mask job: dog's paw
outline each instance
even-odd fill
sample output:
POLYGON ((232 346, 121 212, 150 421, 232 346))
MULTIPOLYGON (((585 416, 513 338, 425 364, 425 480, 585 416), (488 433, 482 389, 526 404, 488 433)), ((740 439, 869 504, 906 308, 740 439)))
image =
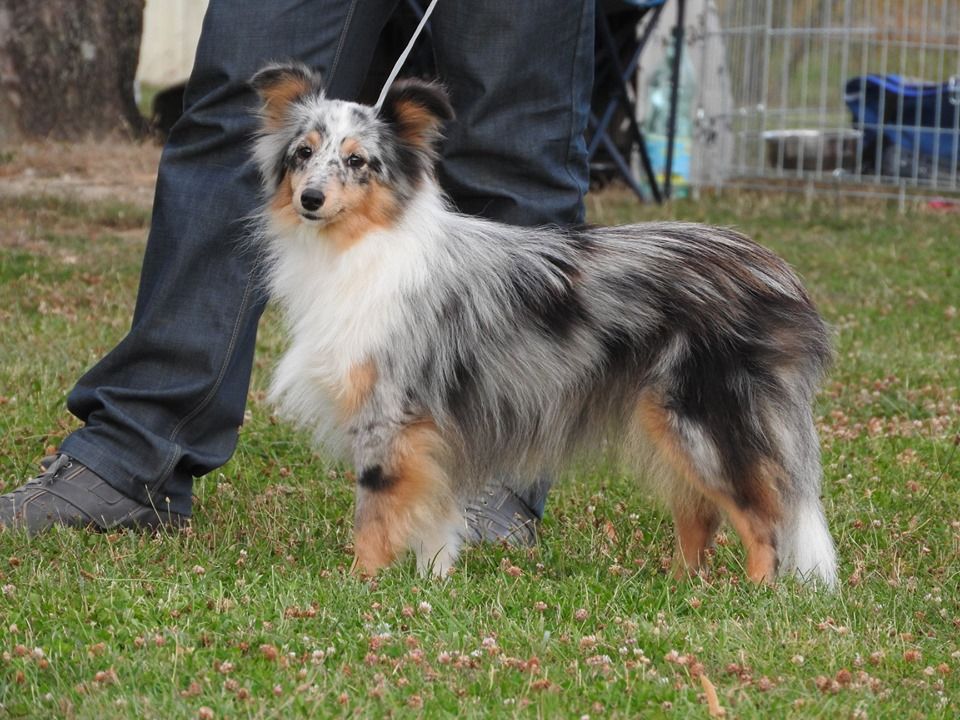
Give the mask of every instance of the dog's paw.
POLYGON ((438 542, 438 538, 431 538, 432 542, 421 541, 414 543, 413 548, 416 555, 418 571, 422 577, 432 576, 436 578, 444 578, 448 576, 455 566, 459 554, 460 538, 458 533, 451 533, 444 542, 438 542))

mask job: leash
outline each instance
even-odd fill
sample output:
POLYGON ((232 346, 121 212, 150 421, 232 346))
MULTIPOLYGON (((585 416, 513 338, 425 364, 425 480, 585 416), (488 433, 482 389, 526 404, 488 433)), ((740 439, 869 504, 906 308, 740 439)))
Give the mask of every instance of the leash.
POLYGON ((376 104, 374 106, 375 110, 379 112, 390 88, 395 80, 418 38, 426 24, 436 5, 439 0, 431 0, 420 21, 405 49, 395 64, 382 89, 376 104))

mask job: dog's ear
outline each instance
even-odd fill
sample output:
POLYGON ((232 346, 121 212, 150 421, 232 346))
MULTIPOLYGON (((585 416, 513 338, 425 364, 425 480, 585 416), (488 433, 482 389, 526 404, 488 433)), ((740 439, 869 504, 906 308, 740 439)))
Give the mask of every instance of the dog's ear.
POLYGON ((284 120, 286 111, 290 104, 300 98, 312 93, 321 93, 322 87, 320 75, 303 64, 297 63, 268 65, 255 74, 250 83, 264 103, 261 113, 265 124, 269 127, 279 126, 284 120))
POLYGON ((446 91, 438 84, 416 79, 406 79, 395 82, 387 93, 380 115, 385 121, 395 127, 397 135, 406 142, 420 149, 431 151, 440 138, 443 124, 455 116, 446 91))

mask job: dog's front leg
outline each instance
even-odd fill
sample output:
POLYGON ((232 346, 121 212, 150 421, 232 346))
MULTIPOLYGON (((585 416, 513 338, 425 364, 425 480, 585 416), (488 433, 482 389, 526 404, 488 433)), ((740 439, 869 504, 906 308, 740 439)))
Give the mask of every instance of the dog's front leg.
POLYGON ((455 561, 459 550, 461 517, 454 501, 447 470, 450 454, 432 419, 417 417, 394 421, 379 419, 357 424, 354 443, 357 478, 355 525, 355 568, 362 573, 372 574, 389 565, 407 549, 415 550, 421 573, 445 574, 455 561))

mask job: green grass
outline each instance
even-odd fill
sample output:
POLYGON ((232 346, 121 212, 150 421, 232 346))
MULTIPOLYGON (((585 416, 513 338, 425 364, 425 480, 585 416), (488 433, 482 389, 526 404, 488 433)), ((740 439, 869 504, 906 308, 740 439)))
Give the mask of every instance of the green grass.
MULTIPOLYGON (((32 540, 0 534, 0 717, 143 718, 212 717, 709 717, 700 675, 710 678, 729 718, 952 718, 960 714, 960 560, 957 438, 960 431, 960 257, 956 237, 957 216, 914 209, 902 215, 881 204, 804 203, 795 198, 732 193, 662 208, 642 207, 615 193, 592 198, 591 217, 600 223, 678 217, 737 226, 784 255, 800 271, 836 332, 837 363, 816 408, 824 445, 826 508, 840 551, 842 586, 835 594, 820 594, 790 582, 757 589, 742 581, 742 553, 732 532, 722 535, 709 577, 678 584, 666 572, 672 545, 670 522, 622 477, 603 468, 579 471, 552 493, 540 547, 529 552, 489 546, 470 550, 447 582, 420 579, 409 560, 369 583, 350 577, 351 490, 349 474, 312 453, 304 437, 276 421, 262 399, 267 373, 281 345, 275 315, 265 317, 248 413, 237 455, 226 467, 197 482, 194 528, 180 537, 60 531, 32 540)), ((11 488, 30 475, 35 461, 76 425, 62 410, 64 397, 81 371, 121 338, 130 318, 148 215, 136 208, 41 199, 0 205, 0 482, 11 488)))

